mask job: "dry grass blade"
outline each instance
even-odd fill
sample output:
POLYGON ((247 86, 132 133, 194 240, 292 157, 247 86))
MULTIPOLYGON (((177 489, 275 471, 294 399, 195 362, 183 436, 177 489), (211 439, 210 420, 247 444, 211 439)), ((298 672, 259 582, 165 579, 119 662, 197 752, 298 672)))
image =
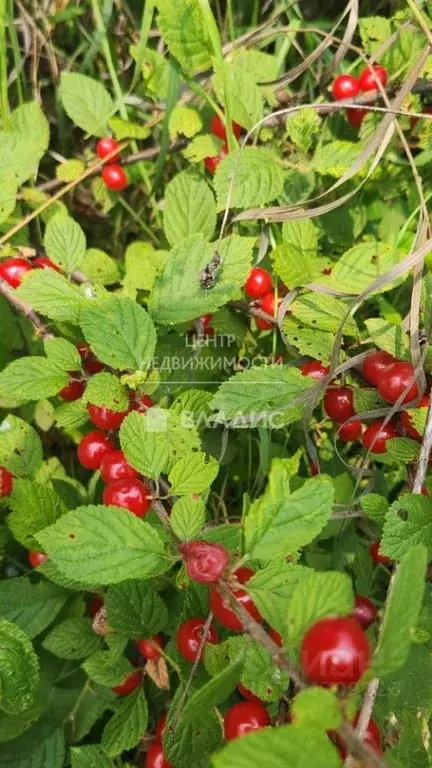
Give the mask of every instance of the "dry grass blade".
POLYGON ((345 56, 350 47, 358 24, 359 6, 359 0, 351 0, 348 4, 349 12, 349 16, 347 26, 344 35, 336 53, 333 61, 330 67, 327 68, 321 79, 321 86, 323 86, 330 78, 333 72, 345 56))

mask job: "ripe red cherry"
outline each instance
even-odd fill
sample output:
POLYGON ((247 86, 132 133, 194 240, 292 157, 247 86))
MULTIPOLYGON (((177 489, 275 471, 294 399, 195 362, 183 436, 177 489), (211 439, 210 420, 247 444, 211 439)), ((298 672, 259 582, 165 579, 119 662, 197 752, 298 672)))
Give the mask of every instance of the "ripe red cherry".
MULTIPOLYGON (((109 137, 104 137, 99 140, 96 145, 96 152, 99 158, 103 159, 115 150, 119 150, 120 146, 118 142, 113 138, 109 137)), ((120 153, 118 152, 113 156, 112 156, 108 163, 117 163, 120 158, 120 153)))
POLYGON ((199 318, 204 329, 208 329, 211 324, 213 317, 213 315, 209 313, 203 315, 199 318))
POLYGON ((276 316, 275 315, 276 304, 275 295, 273 292, 270 292, 261 299, 259 303, 259 308, 264 312, 272 317, 276 316))
POLYGON ((85 388, 85 383, 82 381, 74 380, 70 380, 68 384, 60 390, 58 394, 60 398, 66 401, 75 401, 81 398, 84 392, 85 388))
POLYGON ((377 420, 368 426, 363 434, 363 438, 362 439, 364 448, 376 454, 382 454, 386 452, 386 444, 388 439, 393 438, 397 436, 397 432, 391 421, 384 426, 384 420, 377 420))
POLYGON ((127 461, 122 450, 114 450, 104 456, 101 463, 100 468, 101 477, 106 484, 116 480, 131 479, 138 478, 138 473, 127 461))
POLYGON ((32 550, 30 550, 28 554, 28 560, 30 564, 34 568, 36 568, 42 564, 47 560, 48 556, 47 554, 42 553, 32 550))
POLYGON ((120 696, 126 696, 133 692, 141 683, 141 673, 137 670, 126 677, 119 685, 112 688, 112 690, 120 696))
POLYGON ((144 517, 149 510, 152 502, 150 489, 142 482, 136 479, 121 479, 109 483, 104 490, 103 497, 104 504, 108 506, 115 506, 123 508, 129 511, 139 518, 144 517))
POLYGON ((55 264, 52 260, 47 257, 37 257, 32 261, 33 267, 41 269, 48 269, 60 272, 62 271, 59 266, 55 264))
POLYGON ((261 703, 261 699, 240 683, 238 683, 237 686, 239 692, 243 698, 250 702, 257 702, 261 703))
POLYGON ((382 65, 374 65, 370 68, 365 68, 361 73, 358 80, 360 91, 365 92, 378 90, 378 81, 385 87, 388 80, 387 70, 382 65))
POLYGON ((402 402, 406 403, 411 401, 418 397, 419 393, 418 387, 416 381, 414 380, 415 370, 412 364, 407 362, 394 362, 386 368, 385 372, 378 384, 378 390, 381 396, 390 403, 395 403, 407 388, 409 388, 402 402))
POLYGON ((103 599, 99 595, 95 595, 88 604, 86 612, 90 617, 94 618, 99 611, 104 605, 103 599))
POLYGON ((251 299, 258 299, 262 298, 273 290, 273 285, 270 273, 266 270, 260 267, 254 267, 251 271, 244 286, 245 294, 251 299))
POLYGON ((155 404, 151 397, 145 394, 143 395, 138 395, 132 402, 132 409, 141 413, 146 413, 148 409, 154 406, 155 404))
MULTIPOLYGON (((201 642, 205 623, 204 619, 198 619, 194 618, 188 620, 181 624, 177 632, 176 641, 177 647, 179 652, 183 658, 192 663, 196 660, 201 642)), ((210 626, 205 643, 217 644, 219 641, 219 636, 214 628, 210 626)))
POLYGON ((260 330, 269 330, 273 328, 274 324, 271 322, 264 319, 264 318, 257 317, 255 318, 257 326, 260 330))
POLYGON ((307 376, 316 380, 321 381, 329 374, 330 368, 323 365, 321 361, 310 360, 304 363, 300 368, 302 375, 307 376))
POLYGON ((326 390, 324 398, 324 409, 329 418, 338 423, 342 423, 355 415, 353 403, 353 391, 351 387, 344 386, 326 390))
POLYGON ((13 484, 13 476, 4 466, 0 466, 0 498, 3 498, 7 496, 12 492, 13 484))
POLYGON ((337 101, 356 97, 360 91, 359 83, 357 78, 348 74, 344 74, 337 77, 333 84, 332 91, 333 98, 337 101))
MULTIPOLYGON (((409 411, 404 411, 401 415, 401 422, 407 434, 412 438, 418 440, 422 440, 422 436, 414 426, 412 422, 412 415, 411 410, 407 410, 409 411)), ((425 394, 420 400, 415 410, 418 408, 425 408, 429 407, 430 398, 425 394)))
POLYGON ((21 283, 24 275, 33 270, 32 264, 25 259, 17 257, 15 258, 10 258, 0 262, 0 278, 9 284, 12 288, 18 288, 21 283))
POLYGON ((252 731, 259 730, 270 725, 270 718, 267 710, 261 702, 244 701, 233 705, 226 713, 224 719, 224 735, 226 740, 230 741, 242 736, 252 731))
POLYGON ((164 755, 162 745, 160 741, 155 741, 150 747, 148 751, 146 756, 145 763, 141 764, 142 768, 173 768, 171 763, 167 761, 164 755))
POLYGON ((159 741, 162 741, 167 719, 167 714, 165 711, 160 717, 156 723, 155 730, 156 739, 159 741))
POLYGON ((103 458, 108 452, 113 451, 115 447, 111 440, 103 433, 97 431, 93 431, 83 437, 78 447, 77 453, 79 462, 87 469, 95 470, 99 469, 103 458))
POLYGON ((161 656, 162 640, 160 635, 156 634, 150 638, 137 641, 136 644, 138 650, 141 655, 148 660, 156 659, 161 656))
POLYGON ((346 113, 347 119, 350 124, 353 128, 358 128, 362 125, 363 121, 370 110, 350 107, 346 109, 346 113))
POLYGON ((211 156, 204 158, 204 164, 207 171, 213 175, 216 171, 219 164, 225 158, 228 153, 228 148, 225 144, 221 150, 219 154, 214 156, 211 156))
POLYGON ((395 358, 386 351, 379 350, 367 357, 364 361, 362 367, 363 377, 369 382, 377 386, 381 380, 384 372, 388 367, 391 364, 395 362, 395 358))
POLYGON ((229 554, 225 548, 218 544, 202 541, 196 541, 180 545, 179 549, 183 557, 189 578, 195 581, 206 584, 218 582, 229 562, 229 554))
POLYGON ((93 424, 98 428, 110 431, 119 429, 124 419, 129 414, 129 409, 125 411, 114 411, 106 407, 89 404, 88 409, 89 416, 93 424))
POLYGON ((77 344, 77 348, 81 358, 83 365, 85 371, 91 374, 95 374, 104 370, 104 364, 99 361, 94 354, 87 345, 81 342, 77 344))
POLYGON ((351 615, 351 617, 359 623, 362 627, 365 630, 374 623, 377 617, 378 613, 376 608, 372 601, 366 597, 361 595, 356 595, 355 600, 355 608, 351 615))
POLYGON ((380 540, 375 540, 377 541, 372 542, 369 548, 369 551, 372 558, 377 564, 381 564, 388 567, 392 563, 392 559, 380 553, 380 540))
MULTIPOLYGON (((379 754, 382 754, 381 743, 381 734, 378 726, 374 720, 370 719, 365 732, 364 741, 379 754)), ((334 740, 337 746, 342 759, 345 760, 348 754, 344 745, 336 733, 334 740)), ((353 724, 354 729, 357 725, 359 720, 360 714, 358 711, 354 717, 353 724)))
POLYGON ((349 423, 343 425, 338 431, 337 435, 338 439, 344 442, 352 442, 360 438, 362 434, 362 424, 358 419, 349 423))
MULTIPOLYGON (((225 627, 234 631, 243 631, 243 626, 235 614, 225 602, 216 589, 212 586, 210 594, 210 609, 213 613, 216 619, 225 627)), ((237 600, 248 612, 258 623, 262 620, 258 610, 249 595, 243 589, 233 589, 233 594, 237 600)), ((248 568, 238 568, 235 572, 235 577, 240 584, 246 584, 249 579, 254 575, 254 571, 248 568)))
POLYGON ((113 191, 122 191, 128 186, 128 179, 124 169, 120 165, 114 164, 108 164, 102 169, 101 176, 103 181, 107 187, 109 189, 113 191))
POLYGON ((301 650, 301 664, 303 672, 310 682, 320 685, 352 685, 357 683, 369 666, 371 653, 367 638, 363 630, 355 620, 350 617, 329 617, 316 622, 307 632, 303 639, 301 650))
MULTIPOLYGON (((212 118, 210 126, 210 130, 212 134, 216 136, 225 142, 227 139, 227 135, 225 126, 220 117, 216 113, 212 118)), ((241 130, 241 126, 234 122, 232 122, 232 126, 233 132, 236 138, 240 137, 241 130)))

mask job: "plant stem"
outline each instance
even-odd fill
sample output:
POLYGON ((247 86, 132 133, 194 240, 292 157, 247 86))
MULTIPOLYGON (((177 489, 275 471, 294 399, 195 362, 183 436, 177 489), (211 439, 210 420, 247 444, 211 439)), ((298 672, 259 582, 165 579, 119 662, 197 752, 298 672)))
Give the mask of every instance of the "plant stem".
POLYGON ((4 130, 10 126, 9 116, 8 85, 7 80, 7 60, 6 37, 6 0, 0 0, 0 114, 4 130))

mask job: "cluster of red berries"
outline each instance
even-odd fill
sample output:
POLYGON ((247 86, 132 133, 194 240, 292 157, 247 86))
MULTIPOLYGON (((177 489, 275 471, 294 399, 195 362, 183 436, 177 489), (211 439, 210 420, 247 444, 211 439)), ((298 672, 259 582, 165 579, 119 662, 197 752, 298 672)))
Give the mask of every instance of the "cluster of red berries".
MULTIPOLYGON (((245 294, 252 300, 257 302, 257 308, 274 318, 276 303, 273 282, 270 274, 266 269, 259 267, 253 267, 244 286, 245 294)), ((273 327, 273 323, 257 316, 256 321, 257 327, 262 330, 269 330, 273 327)))
POLYGON ((35 269, 50 269, 61 273, 61 269, 52 261, 48 257, 39 256, 30 261, 21 257, 14 257, 6 259, 0 262, 0 278, 6 282, 13 288, 18 288, 20 285, 24 276, 35 269))
POLYGON ((113 191, 122 191, 127 187, 128 183, 127 175, 121 165, 119 165, 120 155, 120 146, 118 142, 111 137, 104 137, 97 142, 96 149, 97 156, 101 159, 104 159, 112 153, 115 152, 109 160, 106 160, 106 164, 101 173, 101 177, 106 187, 113 191))
MULTIPOLYGON (((224 143, 224 144, 218 155, 206 157, 204 160, 205 167, 213 176, 220 162, 224 159, 228 152, 226 127, 221 119, 218 115, 213 115, 210 126, 210 130, 213 135, 221 139, 224 143)), ((237 139, 240 135, 241 131, 241 126, 234 122, 233 121, 232 126, 233 133, 237 139)))
MULTIPOLYGON (((374 65, 363 70, 358 78, 352 75, 344 74, 337 77, 333 84, 332 90, 332 94, 335 100, 339 101, 347 99, 353 99, 361 93, 371 92, 372 93, 379 89, 379 82, 384 88, 388 80, 387 70, 382 65, 374 65)), ((346 109, 347 118, 349 123, 356 128, 360 127, 365 117, 369 110, 366 108, 356 108, 352 107, 346 109)))

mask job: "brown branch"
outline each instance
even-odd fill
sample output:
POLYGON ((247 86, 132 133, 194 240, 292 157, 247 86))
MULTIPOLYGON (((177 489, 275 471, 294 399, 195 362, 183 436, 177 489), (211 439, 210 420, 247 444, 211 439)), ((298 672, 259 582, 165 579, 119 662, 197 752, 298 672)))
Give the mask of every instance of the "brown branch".
POLYGON ((233 300, 228 303, 228 306, 241 311, 253 317, 261 318, 274 325, 278 324, 276 318, 267 314, 252 304, 246 301, 238 300, 233 300))
POLYGON ((0 293, 4 296, 14 309, 15 309, 25 316, 31 323, 34 327, 38 336, 40 336, 45 341, 47 341, 54 338, 54 334, 47 328, 31 306, 22 301, 16 294, 15 290, 10 287, 4 280, 0 279, 0 293))

